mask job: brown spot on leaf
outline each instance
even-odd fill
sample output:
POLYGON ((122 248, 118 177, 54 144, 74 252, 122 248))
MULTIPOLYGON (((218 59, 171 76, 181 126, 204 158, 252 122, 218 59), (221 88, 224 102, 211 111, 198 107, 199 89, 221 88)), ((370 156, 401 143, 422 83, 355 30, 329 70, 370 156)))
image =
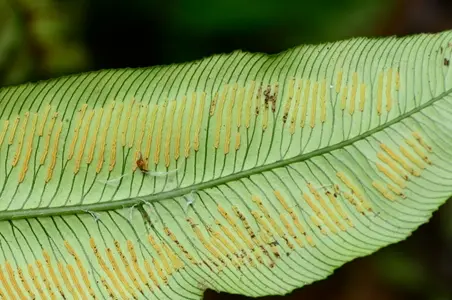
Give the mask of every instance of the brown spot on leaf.
POLYGON ((276 110, 276 102, 278 95, 279 90, 279 86, 278 82, 275 86, 274 94, 273 95, 272 108, 272 112, 275 112, 276 110))
POLYGON ((282 118, 284 125, 286 122, 288 117, 288 113, 284 113, 283 118, 282 118))
POLYGON ((137 167, 142 171, 140 172, 146 173, 148 172, 147 165, 146 161, 143 158, 141 152, 139 152, 139 157, 137 161, 136 162, 137 167))
POLYGON ((272 86, 268 85, 266 91, 265 89, 264 93, 265 101, 264 99, 265 107, 267 110, 269 106, 269 102, 271 102, 271 106, 272 112, 275 112, 276 110, 276 102, 278 91, 278 84, 276 84, 274 93, 272 95, 271 92, 271 87, 272 86))
POLYGON ((271 86, 269 85, 267 85, 267 89, 264 92, 264 98, 265 108, 268 109, 269 105, 269 101, 273 101, 271 99, 270 91, 271 93, 271 86))

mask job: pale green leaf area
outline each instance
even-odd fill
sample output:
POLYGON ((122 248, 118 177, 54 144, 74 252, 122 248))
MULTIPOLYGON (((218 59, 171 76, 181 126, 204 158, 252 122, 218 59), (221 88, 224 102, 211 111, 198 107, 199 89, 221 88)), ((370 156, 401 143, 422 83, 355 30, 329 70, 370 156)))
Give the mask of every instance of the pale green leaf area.
POLYGON ((327 44, 301 46, 273 56, 238 51, 189 63, 140 69, 104 70, 0 89, 0 297, 8 299, 90 298, 145 299, 201 299, 205 289, 254 296, 284 294, 325 277, 347 262, 404 239, 428 219, 452 193, 451 159, 452 155, 452 70, 446 62, 452 59, 452 35, 451 31, 398 38, 358 38, 327 44))

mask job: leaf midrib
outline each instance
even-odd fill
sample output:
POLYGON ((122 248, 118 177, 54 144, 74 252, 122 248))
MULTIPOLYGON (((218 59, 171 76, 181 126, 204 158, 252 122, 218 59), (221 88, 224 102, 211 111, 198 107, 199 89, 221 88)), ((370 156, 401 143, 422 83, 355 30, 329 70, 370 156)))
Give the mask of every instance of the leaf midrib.
POLYGON ((0 212, 0 221, 18 219, 41 217, 60 215, 67 215, 94 212, 108 211, 116 209, 127 208, 138 205, 144 201, 149 202, 154 202, 181 196, 188 194, 192 191, 197 191, 209 188, 232 181, 234 181, 273 169, 283 167, 290 164, 303 161, 347 146, 364 139, 395 124, 428 107, 452 93, 452 88, 421 105, 401 115, 386 123, 348 140, 310 152, 306 154, 301 154, 288 159, 260 166, 212 180, 165 192, 161 192, 150 196, 142 196, 133 198, 102 203, 79 205, 48 208, 39 208, 23 210, 13 210, 0 212))

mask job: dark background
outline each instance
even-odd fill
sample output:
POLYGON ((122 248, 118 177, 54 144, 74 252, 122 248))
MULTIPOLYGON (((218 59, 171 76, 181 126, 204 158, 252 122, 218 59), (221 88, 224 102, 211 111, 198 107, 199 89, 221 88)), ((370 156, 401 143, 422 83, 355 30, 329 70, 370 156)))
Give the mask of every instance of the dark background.
MULTIPOLYGON (((77 72, 110 68, 133 67, 144 67, 199 59, 213 54, 229 52, 237 49, 270 53, 275 53, 301 44, 340 40, 355 36, 375 36, 404 35, 425 32, 436 32, 452 28, 452 1, 448 0, 212 0, 172 0, 165 1, 133 0, 0 0, 0 86, 39 80, 77 72)), ((382 300, 405 299, 452 300, 452 203, 448 203, 439 210, 428 224, 424 225, 405 241, 388 247, 368 257, 356 260, 337 270, 332 276, 296 291, 284 297, 265 297, 265 299, 295 299, 382 300)), ((243 297, 208 291, 205 299, 247 299, 243 297)))

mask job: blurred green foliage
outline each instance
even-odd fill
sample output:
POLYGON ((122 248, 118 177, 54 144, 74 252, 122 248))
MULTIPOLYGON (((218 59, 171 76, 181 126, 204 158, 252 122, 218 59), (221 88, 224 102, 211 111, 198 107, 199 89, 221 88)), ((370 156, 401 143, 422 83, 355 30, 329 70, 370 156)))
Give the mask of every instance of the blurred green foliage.
POLYGON ((5 85, 47 78, 91 69, 145 66, 187 61, 204 57, 216 53, 228 52, 238 49, 256 52, 276 53, 303 43, 313 43, 336 40, 358 35, 370 35, 387 14, 394 3, 390 0, 333 0, 311 1, 289 0, 210 1, 190 0, 158 1, 138 0, 133 1, 113 0, 0 0, 0 84, 5 85))
POLYGON ((86 48, 83 42, 83 35, 79 29, 83 1, 27 0, 0 0, 0 84, 4 85, 21 83, 32 80, 37 80, 85 70, 89 67, 86 48))

